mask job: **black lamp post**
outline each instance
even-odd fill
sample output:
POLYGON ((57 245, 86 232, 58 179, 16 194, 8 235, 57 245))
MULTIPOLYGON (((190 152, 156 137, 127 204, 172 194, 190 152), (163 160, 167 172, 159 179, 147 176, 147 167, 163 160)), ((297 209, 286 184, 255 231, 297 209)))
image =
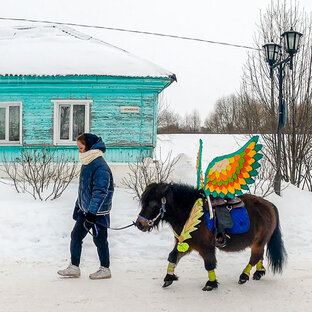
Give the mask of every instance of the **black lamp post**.
POLYGON ((286 123, 286 105, 283 99, 283 73, 285 65, 289 62, 289 67, 292 71, 293 67, 293 56, 297 53, 299 46, 299 42, 302 34, 292 29, 283 33, 282 36, 284 39, 284 48, 288 56, 283 58, 281 46, 272 42, 264 45, 263 47, 265 52, 266 60, 270 67, 270 78, 273 79, 273 73, 274 69, 278 67, 279 95, 278 116, 277 139, 277 164, 276 174, 274 180, 274 190, 276 194, 280 195, 281 191, 281 146, 282 130, 286 123))

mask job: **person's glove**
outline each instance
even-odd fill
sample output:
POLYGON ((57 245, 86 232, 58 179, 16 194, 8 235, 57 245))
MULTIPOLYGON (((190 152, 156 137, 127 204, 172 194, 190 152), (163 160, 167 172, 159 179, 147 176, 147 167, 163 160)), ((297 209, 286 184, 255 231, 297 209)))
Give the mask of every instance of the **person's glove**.
POLYGON ((97 237, 98 235, 98 229, 96 224, 95 223, 96 219, 96 215, 92 214, 93 213, 88 212, 86 216, 86 219, 83 225, 84 225, 85 229, 91 234, 91 232, 88 230, 92 229, 92 234, 93 232, 92 236, 97 237))
POLYGON ((95 224, 96 219, 96 215, 95 215, 90 212, 88 212, 86 216, 86 220, 88 224, 89 223, 91 225, 95 224))

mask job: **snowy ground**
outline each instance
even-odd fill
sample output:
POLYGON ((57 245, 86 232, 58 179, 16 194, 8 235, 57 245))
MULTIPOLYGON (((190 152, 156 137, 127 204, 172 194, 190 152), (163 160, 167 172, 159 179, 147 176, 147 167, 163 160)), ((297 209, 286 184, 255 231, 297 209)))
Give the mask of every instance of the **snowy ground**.
MULTIPOLYGON (((17 194, 10 185, 4 184, 2 179, 0 183, 0 247, 0 312, 31 311, 105 311, 187 311, 217 310, 222 311, 311 311, 312 297, 312 271, 310 266, 312 257, 312 211, 311 207, 312 193, 301 191, 290 185, 284 192, 282 198, 272 194, 269 198, 279 208, 282 230, 288 255, 288 263, 282 275, 273 275, 269 271, 261 281, 250 281, 244 285, 237 285, 238 278, 249 259, 249 250, 232 254, 217 252, 218 266, 216 272, 220 285, 216 291, 204 292, 200 290, 208 278, 200 257, 195 253, 182 259, 175 272, 181 279, 165 290, 161 287, 167 265, 167 256, 173 245, 173 236, 168 226, 161 228, 160 232, 142 233, 133 227, 120 231, 109 231, 111 258, 112 280, 91 281, 87 276, 98 268, 96 251, 90 236, 85 239, 81 266, 82 274, 81 279, 62 279, 57 276, 56 271, 67 266, 69 257, 69 235, 74 222, 71 218, 78 185, 72 184, 58 201, 42 202, 35 201, 26 194, 17 194)), ((174 179, 195 184, 195 163, 199 136, 191 135, 163 135, 157 138, 163 154, 172 148, 174 156, 183 153, 174 175, 174 179)), ((140 208, 138 204, 126 189, 116 188, 111 219, 112 226, 116 227, 128 224, 135 220, 140 208)), ((203 161, 205 165, 215 156, 234 151, 237 147, 236 142, 242 144, 241 137, 205 135, 200 137, 204 140, 204 150, 203 161)))

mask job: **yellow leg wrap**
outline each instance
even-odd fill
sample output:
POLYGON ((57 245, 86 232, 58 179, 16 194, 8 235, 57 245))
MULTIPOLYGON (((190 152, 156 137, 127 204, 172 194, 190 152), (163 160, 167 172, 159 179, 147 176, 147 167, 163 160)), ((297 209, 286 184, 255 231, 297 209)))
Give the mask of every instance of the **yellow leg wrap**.
POLYGON ((212 271, 208 271, 208 277, 209 281, 215 281, 216 279, 216 275, 214 271, 215 270, 210 270, 212 271))
POLYGON ((248 264, 244 270, 243 273, 244 273, 249 276, 250 274, 250 272, 252 268, 251 264, 248 264))
POLYGON ((260 271, 264 270, 263 264, 263 260, 261 260, 257 263, 256 268, 256 270, 260 271))
POLYGON ((173 275, 174 273, 174 271, 176 264, 172 263, 169 262, 168 266, 167 271, 168 274, 173 275))

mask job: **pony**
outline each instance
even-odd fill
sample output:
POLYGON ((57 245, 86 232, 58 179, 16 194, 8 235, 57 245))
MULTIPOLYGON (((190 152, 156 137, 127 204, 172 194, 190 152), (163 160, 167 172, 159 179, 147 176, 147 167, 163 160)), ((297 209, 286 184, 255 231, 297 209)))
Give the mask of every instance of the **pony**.
MULTIPOLYGON (((282 273, 283 268, 287 256, 281 234, 278 211, 274 204, 263 198, 249 194, 245 194, 239 197, 243 200, 249 217, 250 225, 248 232, 237 234, 231 234, 230 238, 226 246, 220 249, 226 252, 232 252, 241 251, 248 247, 251 247, 251 254, 248 265, 245 268, 239 278, 238 283, 243 284, 248 281, 251 269, 256 265, 256 270, 253 275, 253 279, 258 280, 265 274, 265 269, 263 265, 264 250, 266 245, 266 254, 269 261, 269 266, 274 273, 282 273)), ((176 234, 181 232, 190 215, 193 205, 199 198, 203 198, 203 209, 207 209, 207 199, 203 190, 199 190, 190 185, 171 183, 152 183, 146 187, 140 199, 141 209, 136 222, 138 229, 144 232, 151 231, 154 227, 158 228, 160 221, 169 223, 176 234)), ((202 290, 209 291, 218 287, 215 271, 217 261, 216 258, 216 250, 214 233, 209 230, 205 223, 203 214, 199 219, 197 230, 193 232, 191 236, 187 241, 189 247, 187 251, 182 250, 178 251, 178 239, 175 237, 175 245, 173 249, 169 254, 168 259, 169 263, 164 281, 163 287, 168 287, 179 278, 174 274, 174 270, 181 258, 192 251, 197 251, 204 261, 205 268, 208 272, 208 280, 202 290)))

